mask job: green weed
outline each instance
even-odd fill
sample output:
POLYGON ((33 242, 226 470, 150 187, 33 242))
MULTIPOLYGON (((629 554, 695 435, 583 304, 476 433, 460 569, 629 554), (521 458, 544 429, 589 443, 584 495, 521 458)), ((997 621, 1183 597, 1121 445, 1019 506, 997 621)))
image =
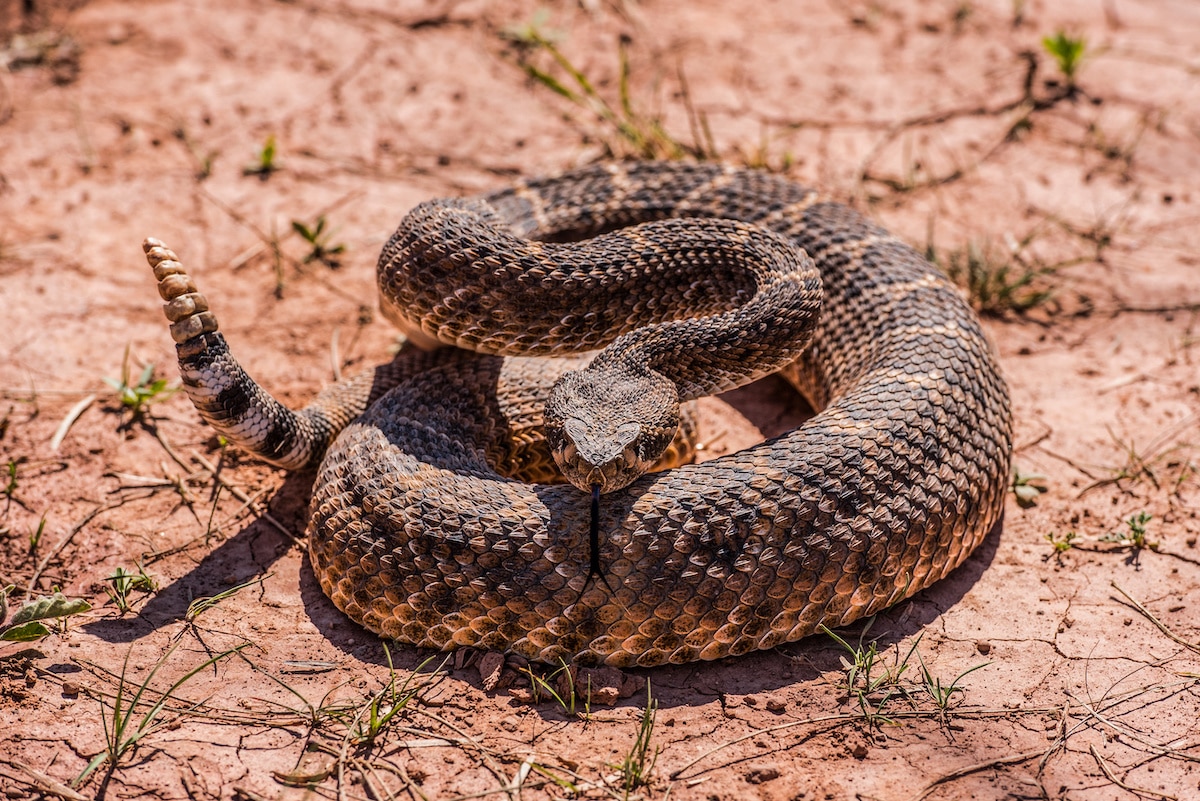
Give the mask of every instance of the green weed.
POLYGON ((13 615, 11 621, 5 624, 7 616, 7 596, 15 588, 11 585, 0 590, 0 641, 21 642, 35 641, 50 635, 51 631, 43 621, 58 620, 60 628, 65 627, 65 619, 70 616, 89 611, 92 607, 86 600, 77 598, 68 598, 57 592, 49 596, 44 596, 25 602, 13 615))
POLYGON ((355 716, 354 723, 349 729, 348 739, 351 744, 371 746, 396 715, 403 711, 420 690, 422 685, 409 686, 413 679, 434 657, 426 659, 397 686, 396 675, 389 649, 385 643, 384 648, 389 668, 389 681, 380 691, 369 698, 364 708, 355 716))
POLYGON ((46 527, 46 513, 43 513, 40 518, 38 526, 29 534, 29 551, 30 555, 35 554, 39 546, 46 527))
POLYGON ((576 706, 576 695, 570 667, 565 664, 546 675, 539 675, 530 665, 523 668, 529 679, 533 702, 535 704, 541 703, 543 696, 554 699, 558 706, 568 715, 574 715, 576 706), (562 675, 566 675, 570 688, 566 693, 566 698, 555 688, 555 680, 562 675))
POLYGON ((130 348, 127 344, 124 355, 120 380, 105 376, 104 381, 114 389, 122 406, 130 412, 133 420, 139 420, 145 417, 152 403, 170 396, 179 389, 179 384, 171 385, 166 378, 154 378, 155 367, 151 364, 146 365, 136 379, 132 379, 130 364, 130 348))
POLYGON ((690 158, 705 159, 715 157, 706 121, 692 108, 684 82, 683 98, 687 106, 694 142, 690 145, 682 143, 667 131, 658 115, 644 113, 634 105, 630 85, 631 68, 628 53, 628 41, 622 37, 618 42, 618 99, 614 106, 596 90, 595 83, 558 48, 556 41, 561 35, 545 28, 546 15, 535 15, 530 23, 505 29, 501 35, 518 47, 518 64, 533 81, 595 116, 610 133, 602 141, 609 157, 633 157, 656 160, 690 158), (559 79, 551 70, 535 64, 533 60, 538 53, 546 53, 564 77, 559 79))
MULTIPOLYGON (((139 707, 143 706, 142 699, 148 693, 152 693, 151 684, 161 668, 166 664, 178 646, 173 646, 157 661, 141 684, 134 688, 127 683, 126 676, 130 652, 126 656, 111 709, 105 711, 103 699, 101 703, 102 721, 105 734, 105 749, 95 756, 70 786, 77 789, 98 768, 107 762, 108 770, 97 797, 103 794, 109 780, 125 756, 132 753, 145 738, 167 725, 169 721, 163 717, 164 710, 176 691, 203 670, 228 656, 238 652, 249 644, 244 644, 216 655, 190 670, 159 695, 158 700, 139 716, 139 707)), ((186 712, 191 712, 203 705, 203 701, 188 704, 186 712)))
POLYGON ((967 669, 959 674, 947 684, 943 685, 941 679, 932 675, 918 652, 918 658, 921 670, 922 682, 922 688, 931 700, 945 724, 945 714, 952 708, 955 693, 960 694, 965 692, 958 684, 965 676, 990 664, 986 662, 967 669))
POLYGON ((906 697, 908 693, 901 685, 901 680, 909 665, 909 661, 920 640, 916 640, 903 659, 890 666, 883 661, 875 639, 863 642, 875 618, 871 618, 863 629, 855 646, 822 624, 818 629, 830 637, 848 653, 849 657, 841 656, 840 661, 847 677, 843 688, 849 698, 856 700, 865 720, 869 726, 875 727, 895 722, 883 712, 888 704, 898 698, 906 697))
POLYGON ((318 261, 333 269, 341 266, 340 260, 335 258, 346 251, 345 245, 341 243, 330 245, 329 240, 333 233, 325 230, 327 222, 324 215, 318 217, 311 228, 300 220, 292 220, 291 225, 293 230, 303 238, 310 246, 310 252, 304 257, 303 262, 307 264, 313 261, 318 261))
POLYGON ((132 573, 119 566, 115 568, 113 574, 104 579, 111 584, 105 590, 111 600, 117 607, 119 614, 124 615, 130 608, 130 592, 137 591, 150 594, 159 588, 154 578, 147 574, 143 566, 139 562, 137 573, 132 573))
POLYGON ((1073 531, 1069 531, 1060 537, 1050 533, 1044 535, 1045 539, 1052 545, 1055 558, 1059 558, 1074 546, 1074 542, 1078 537, 1077 533, 1073 531))
POLYGON ((1086 50, 1086 41, 1081 37, 1073 37, 1060 30, 1053 36, 1047 36, 1042 38, 1042 46, 1045 51, 1052 56, 1065 79, 1068 87, 1074 87, 1076 83, 1076 76, 1086 50))
POLYGON ((1112 532, 1101 537, 1100 541, 1121 545, 1139 551, 1144 549, 1157 550, 1160 542, 1149 540, 1147 526, 1152 517, 1149 513, 1143 511, 1126 519, 1126 525, 1129 533, 1112 532))
POLYGON ((1029 508, 1035 505, 1039 496, 1048 491, 1046 484, 1046 477, 1042 475, 1023 472, 1014 465, 1011 487, 1019 506, 1023 508, 1029 508))
POLYGON ((0 489, 0 493, 11 499, 14 497, 19 485, 18 476, 19 471, 22 464, 27 461, 27 457, 15 457, 7 460, 4 470, 4 487, 0 489))
POLYGON ((651 748, 651 741, 656 718, 657 702, 652 697, 650 684, 647 680, 647 701, 640 720, 638 731, 632 746, 625 756, 619 768, 621 774, 624 794, 627 799, 632 791, 649 784, 649 778, 661 749, 657 747, 651 748))
POLYGON ((955 249, 943 254, 931 245, 926 252, 927 258, 938 267, 954 282, 964 288, 972 305, 984 315, 1001 316, 1010 312, 1023 313, 1043 304, 1053 296, 1054 289, 1047 279, 1055 273, 1053 268, 1025 262, 1016 248, 1005 254, 991 244, 972 241, 962 248, 955 249))
POLYGON ((279 168, 276 160, 277 156, 277 143, 275 135, 271 134, 266 139, 263 144, 256 152, 253 162, 243 168, 243 175, 249 176, 254 175, 265 181, 279 168))
POLYGON ((222 591, 212 596, 199 597, 193 600, 189 605, 185 615, 185 623, 194 624, 197 618, 205 612, 225 600, 232 597, 242 590, 257 583, 265 581, 272 574, 252 579, 222 591))

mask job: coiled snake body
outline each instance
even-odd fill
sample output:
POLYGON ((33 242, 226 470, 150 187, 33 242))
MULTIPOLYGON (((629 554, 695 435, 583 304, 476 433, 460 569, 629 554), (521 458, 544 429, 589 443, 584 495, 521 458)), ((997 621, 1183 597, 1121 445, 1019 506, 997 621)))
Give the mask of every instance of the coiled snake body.
POLYGON ((427 205, 393 237, 379 261, 384 308, 416 338, 479 347, 492 353, 552 352, 546 343, 577 335, 576 349, 605 346, 643 320, 661 329, 675 326, 650 289, 703 258, 707 246, 681 239, 687 222, 616 232, 622 255, 607 257, 610 239, 600 238, 600 267, 573 261, 567 246, 527 245, 523 239, 569 240, 666 218, 722 218, 710 238, 741 243, 750 224, 781 235, 805 251, 819 270, 825 303, 815 327, 795 309, 810 311, 816 279, 802 255, 775 285, 753 271, 760 257, 749 245, 738 271, 719 259, 710 284, 689 276, 667 288, 727 336, 729 356, 706 333, 675 347, 659 367, 688 374, 706 365, 721 377, 682 398, 743 382, 750 351, 762 350, 820 411, 798 429, 737 453, 644 476, 603 496, 599 509, 599 578, 589 555, 590 497, 569 484, 524 483, 504 474, 545 469, 545 445, 528 431, 540 421, 537 409, 561 370, 539 359, 418 352, 326 390, 300 413, 286 410, 255 384, 233 360, 208 308, 173 253, 155 239, 144 245, 165 299, 187 392, 206 419, 252 453, 289 468, 320 462, 311 507, 309 554, 322 588, 348 616, 383 636, 438 650, 472 645, 545 662, 644 666, 717 658, 767 648, 877 612, 938 580, 961 563, 1001 515, 1009 468, 1012 427, 1008 394, 980 325, 953 285, 917 253, 855 212, 776 176, 713 165, 632 164, 594 166, 478 198, 427 205), (506 309, 502 298, 521 283, 568 293, 560 308, 547 298, 506 309), (782 286, 791 310, 736 317, 782 286), (397 275, 426 277, 432 289, 410 289, 397 275), (477 289, 455 289, 455 273, 474 274, 477 289), (431 260, 416 269, 397 262, 418 251, 431 260), (422 215, 440 220, 437 236, 423 227, 422 215), (519 315, 546 311, 542 328, 519 315), (629 263, 651 278, 625 278, 629 263), (486 223, 444 221, 467 214, 486 223))

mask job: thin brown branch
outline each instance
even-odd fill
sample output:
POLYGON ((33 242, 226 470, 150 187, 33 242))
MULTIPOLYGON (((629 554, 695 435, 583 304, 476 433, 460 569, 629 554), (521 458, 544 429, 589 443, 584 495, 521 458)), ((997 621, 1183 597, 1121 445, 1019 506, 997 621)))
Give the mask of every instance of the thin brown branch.
POLYGON ((921 801, 940 785, 953 780, 984 770, 1005 765, 1020 763, 1043 755, 1044 749, 1036 750, 985 761, 962 767, 941 776, 930 782, 908 801, 921 801))
POLYGON ((1098 752, 1094 744, 1089 744, 1089 750, 1098 765, 1108 779, 1116 785, 1130 792, 1140 796, 1164 799, 1164 801, 1177 801, 1177 797, 1152 790, 1132 786, 1119 779, 1098 752))
POLYGON ((6 759, 6 763, 22 775, 11 777, 35 788, 42 793, 70 801, 89 801, 86 797, 67 786, 35 770, 27 764, 15 759, 6 759))
POLYGON ((1144 616, 1149 620, 1167 637, 1178 644, 1200 655, 1200 644, 1191 643, 1178 636, 1152 614, 1139 602, 1130 595, 1115 582, 1110 582, 1111 586, 1119 592, 1144 616))
POLYGON ((60 554, 63 549, 70 543, 79 531, 101 513, 120 507, 125 503, 126 499, 116 501, 98 506, 88 513, 74 525, 53 549, 46 554, 38 564, 27 584, 26 591, 29 596, 33 595, 38 580, 51 561, 60 554))

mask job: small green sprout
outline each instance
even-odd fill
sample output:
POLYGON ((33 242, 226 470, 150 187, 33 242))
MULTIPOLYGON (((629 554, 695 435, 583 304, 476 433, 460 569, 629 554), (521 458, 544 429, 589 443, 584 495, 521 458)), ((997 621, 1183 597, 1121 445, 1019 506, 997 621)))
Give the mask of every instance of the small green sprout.
POLYGON ((105 736, 104 749, 93 758, 71 784, 71 788, 78 788, 96 770, 107 763, 108 767, 102 786, 105 786, 123 758, 134 751, 143 740, 166 726, 182 714, 174 709, 174 704, 182 704, 185 715, 199 708, 204 702, 189 702, 176 697, 175 693, 186 683, 206 668, 247 647, 247 643, 220 653, 188 671, 165 691, 157 693, 150 687, 156 675, 171 657, 178 646, 172 646, 155 664, 141 684, 134 686, 127 678, 129 652, 123 664, 116 693, 111 702, 111 710, 105 708, 105 698, 99 697, 105 736), (156 695, 157 699, 151 704, 150 699, 156 695))
POLYGON ((959 674, 947 684, 943 685, 939 677, 933 676, 918 652, 918 656, 922 677, 923 689, 932 701, 943 723, 946 724, 946 715, 955 704, 954 699, 955 694, 964 694, 965 690, 958 683, 967 675, 990 664, 986 662, 967 669, 959 674))
POLYGON ((325 230, 327 221, 323 215, 318 217, 314 224, 311 228, 302 221, 296 220, 291 221, 292 229, 304 239, 310 246, 311 250, 303 259, 304 263, 319 261, 333 269, 340 267, 340 260, 335 257, 345 252, 345 245, 341 243, 334 245, 328 243, 334 232, 325 230))
POLYGON ((1074 547, 1074 542, 1078 537, 1077 533, 1073 531, 1069 531, 1060 537, 1050 533, 1045 534, 1045 539, 1053 546, 1054 554, 1057 557, 1074 547))
POLYGON ((385 643, 384 648, 389 670, 389 681, 381 690, 370 698, 365 708, 359 710, 348 733, 348 741, 357 745, 372 745, 398 714, 404 711, 422 688, 422 684, 411 685, 412 680, 418 676, 420 670, 433 659, 427 659, 398 686, 390 651, 385 643))
POLYGON ((658 704, 651 694, 650 684, 647 680, 647 702, 642 714, 635 741, 619 767, 626 796, 631 792, 650 783, 649 778, 661 749, 657 747, 650 749, 658 704))
POLYGON ((846 651, 850 658, 838 656, 846 677, 844 688, 848 699, 856 699, 867 726, 878 727, 896 722, 884 713, 885 708, 894 700, 906 697, 908 693, 901 682, 910 660, 920 641, 919 636, 901 661, 897 652, 897 662, 891 666, 887 664, 878 649, 877 639, 866 639, 875 618, 870 618, 860 634, 857 645, 853 645, 826 626, 820 625, 818 630, 827 635, 846 651))
POLYGON ((1056 64, 1066 80, 1068 87, 1074 87, 1076 83, 1076 75, 1086 49, 1086 41, 1081 37, 1073 37, 1060 30, 1053 36, 1047 36, 1042 39, 1042 45, 1044 50, 1055 59, 1056 64))
POLYGON ((277 144, 275 135, 271 134, 267 137, 262 146, 256 152, 254 162, 243 168, 243 176, 255 175, 264 181, 268 179, 272 173, 279 169, 276 159, 277 153, 277 144))
POLYGON ((32 531, 29 536, 29 554, 34 554, 39 546, 46 527, 46 514, 43 513, 35 530, 32 531))
POLYGON ((1050 280, 1055 270, 1041 265, 1028 263, 1021 254, 1022 242, 1015 247, 1002 249, 991 243, 971 241, 966 246, 943 253, 931 245, 925 255, 953 281, 965 290, 972 305, 984 315, 1001 316, 1009 312, 1022 313, 1027 312, 1049 301, 1054 293, 1050 280))
POLYGON ((1126 519, 1126 524, 1129 530, 1127 534, 1112 532, 1101 537, 1102 542, 1112 543, 1139 551, 1144 549, 1157 550, 1160 542, 1148 540, 1147 524, 1153 517, 1148 513, 1143 511, 1126 519))
POLYGON ((4 485, 0 492, 9 498, 13 498, 19 485, 18 476, 19 471, 22 464, 27 461, 27 457, 17 457, 8 459, 4 469, 4 485))
POLYGON ((139 420, 145 416, 151 403, 169 396, 179 389, 179 385, 170 385, 167 379, 154 377, 155 367, 151 364, 146 365, 135 381, 131 379, 130 362, 130 347, 126 346, 120 380, 105 376, 104 381, 115 390, 121 404, 130 411, 134 420, 139 420))
POLYGON ((104 579, 112 585, 104 588, 110 599, 116 606, 120 614, 124 615, 130 608, 129 594, 134 591, 149 593, 156 591, 158 587, 156 580, 146 572, 143 566, 139 564, 137 573, 128 572, 124 568, 119 566, 115 568, 113 574, 104 579))

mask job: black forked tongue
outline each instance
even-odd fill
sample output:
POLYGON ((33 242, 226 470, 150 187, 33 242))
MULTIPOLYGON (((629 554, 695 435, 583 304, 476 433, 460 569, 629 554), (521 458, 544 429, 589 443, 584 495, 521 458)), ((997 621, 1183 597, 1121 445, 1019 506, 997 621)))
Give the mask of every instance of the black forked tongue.
POLYGON ((593 577, 598 577, 610 593, 615 593, 602 571, 600 556, 599 532, 600 524, 600 507, 601 487, 598 483, 591 486, 590 524, 589 529, 589 541, 590 559, 588 575, 585 583, 590 582, 593 577))
POLYGON ((601 571, 599 541, 599 507, 601 486, 597 483, 592 485, 590 521, 589 538, 590 560, 589 579, 593 576, 602 576, 601 571))

